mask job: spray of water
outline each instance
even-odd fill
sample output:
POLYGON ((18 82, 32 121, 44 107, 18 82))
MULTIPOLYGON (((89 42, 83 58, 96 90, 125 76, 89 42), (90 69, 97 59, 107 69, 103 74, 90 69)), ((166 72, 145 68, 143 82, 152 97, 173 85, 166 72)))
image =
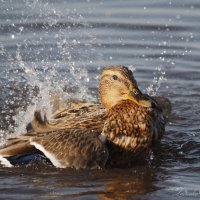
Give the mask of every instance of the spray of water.
POLYGON ((160 87, 162 82, 167 80, 167 78, 165 76, 165 71, 161 68, 163 67, 157 67, 154 73, 153 83, 149 85, 146 89, 147 94, 149 94, 151 96, 155 96, 160 87))
POLYGON ((5 143, 5 132, 2 130, 0 130, 0 149, 5 143))
MULTIPOLYGON (((8 116, 12 115, 12 120, 16 124, 9 126, 9 130, 6 130, 6 132, 14 132, 20 134, 26 132, 25 127, 31 120, 35 110, 44 110, 48 117, 51 115, 55 108, 55 101, 58 107, 63 105, 72 99, 95 101, 88 90, 88 87, 90 80, 86 66, 92 63, 95 58, 91 57, 95 52, 95 48, 92 48, 92 43, 96 38, 88 31, 88 24, 84 22, 84 18, 74 10, 64 10, 65 13, 56 8, 46 1, 30 0, 24 2, 26 7, 33 13, 38 11, 39 13, 33 24, 36 28, 42 21, 42 34, 35 34, 35 29, 28 33, 33 36, 30 38, 26 38, 20 42, 17 38, 22 36, 25 29, 23 24, 30 23, 27 18, 20 20, 21 25, 17 34, 12 34, 10 39, 17 41, 17 46, 14 58, 12 53, 5 50, 3 45, 0 43, 0 53, 8 57, 7 61, 10 66, 5 71, 8 81, 21 85, 22 89, 27 89, 27 97, 22 96, 17 99, 13 94, 7 103, 10 107, 11 101, 16 105, 16 100, 20 101, 21 105, 17 110, 9 111, 8 116), (49 34, 53 40, 53 47, 50 48, 50 54, 52 51, 53 59, 43 55, 47 47, 44 45, 49 44, 49 34), (29 50, 29 45, 33 45, 37 46, 38 44, 42 47, 36 49, 36 54, 40 59, 36 58, 32 55, 33 49, 24 53, 24 48, 29 50), (17 76, 10 77, 10 69, 17 76), (30 57, 30 61, 26 61, 26 56, 30 57), (77 25, 81 26, 81 31, 76 27, 77 25), (27 103, 22 104, 24 98, 27 103), (61 28, 64 23, 65 28, 61 28), (54 54, 58 58, 54 59, 54 54), (80 63, 85 63, 80 66, 80 63)), ((5 136, 5 131, 0 131, 0 141, 4 141, 1 138, 5 136)))

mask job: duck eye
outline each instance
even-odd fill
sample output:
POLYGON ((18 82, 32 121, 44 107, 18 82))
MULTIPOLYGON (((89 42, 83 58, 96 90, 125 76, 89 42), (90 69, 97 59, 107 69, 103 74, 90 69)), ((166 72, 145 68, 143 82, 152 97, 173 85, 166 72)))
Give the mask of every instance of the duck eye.
POLYGON ((118 77, 115 75, 113 75, 113 78, 114 80, 118 80, 118 77))

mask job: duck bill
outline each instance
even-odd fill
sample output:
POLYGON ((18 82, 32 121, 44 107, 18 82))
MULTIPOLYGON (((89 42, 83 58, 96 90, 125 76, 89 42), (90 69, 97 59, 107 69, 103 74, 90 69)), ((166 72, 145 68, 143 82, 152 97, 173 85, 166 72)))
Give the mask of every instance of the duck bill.
POLYGON ((139 105, 145 107, 152 107, 152 103, 150 99, 148 99, 145 95, 144 96, 138 88, 137 93, 137 94, 134 92, 130 91, 130 93, 125 95, 125 98, 130 100, 139 105))

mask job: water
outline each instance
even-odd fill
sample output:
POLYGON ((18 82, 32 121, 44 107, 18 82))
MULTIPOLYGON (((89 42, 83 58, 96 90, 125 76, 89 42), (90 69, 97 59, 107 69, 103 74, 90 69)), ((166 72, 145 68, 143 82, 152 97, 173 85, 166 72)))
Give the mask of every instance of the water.
POLYGON ((84 99, 90 101, 97 101, 98 78, 103 67, 113 64, 122 64, 128 66, 133 70, 139 85, 142 90, 152 95, 165 95, 171 100, 173 107, 169 125, 166 128, 166 133, 161 142, 154 150, 148 164, 139 165, 127 170, 120 169, 108 170, 88 170, 78 171, 70 169, 58 169, 41 166, 36 167, 32 166, 16 168, 0 168, 0 199, 136 199, 200 199, 200 85, 200 23, 200 2, 196 0, 186 1, 152 0, 130 1, 126 0, 108 1, 79 1, 30 0, 26 1, 0 0, 0 7, 0 94, 0 144, 3 145, 5 135, 15 132, 19 134, 24 132, 26 123, 31 120, 33 111, 37 109, 44 109, 49 117, 53 111, 53 101, 59 101, 63 104, 71 99, 84 99))

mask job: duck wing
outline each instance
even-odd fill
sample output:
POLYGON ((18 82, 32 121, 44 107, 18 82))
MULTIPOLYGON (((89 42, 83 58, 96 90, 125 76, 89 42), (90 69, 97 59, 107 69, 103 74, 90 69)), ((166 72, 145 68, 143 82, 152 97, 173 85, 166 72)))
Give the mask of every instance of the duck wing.
POLYGON ((68 131, 60 130, 56 131, 48 132, 48 134, 40 133, 41 134, 36 133, 31 135, 26 135, 15 138, 11 138, 8 143, 4 148, 0 150, 0 160, 3 164, 7 163, 7 166, 11 166, 13 164, 21 164, 22 160, 26 161, 25 165, 30 162, 36 158, 36 154, 41 156, 42 155, 47 159, 56 167, 63 168, 70 167, 78 169, 83 168, 87 168, 91 169, 96 168, 102 168, 105 166, 108 156, 108 151, 106 146, 98 137, 98 133, 93 131, 84 133, 79 130, 72 130, 68 131))
POLYGON ((166 119, 167 121, 169 118, 171 113, 172 107, 170 100, 168 98, 161 96, 156 96, 152 97, 158 104, 161 109, 162 107, 162 112, 166 119))
POLYGON ((153 134, 152 140, 153 142, 160 141, 165 131, 165 126, 167 123, 169 119, 171 112, 172 107, 171 104, 170 100, 168 98, 161 96, 152 96, 154 97, 150 97, 155 103, 154 113, 154 117, 153 134))
POLYGON ((105 110, 100 104, 94 103, 74 103, 70 105, 70 106, 63 109, 59 110, 53 114, 53 116, 49 119, 48 120, 45 114, 42 118, 42 115, 40 111, 36 111, 34 115, 34 117, 32 121, 28 126, 28 131, 43 132, 45 132, 55 130, 59 130, 63 129, 68 130, 78 129, 81 130, 85 129, 90 130, 97 130, 100 132, 106 119, 106 114, 105 110))
POLYGON ((83 134, 82 131, 74 130, 72 131, 65 131, 53 132, 49 134, 44 137, 32 138, 30 144, 34 146, 39 150, 51 161, 54 166, 63 168, 68 167, 73 167, 77 169, 84 168, 100 168, 104 167, 107 160, 108 155, 108 151, 106 146, 102 143, 98 137, 97 133, 92 132, 88 132, 83 134))

